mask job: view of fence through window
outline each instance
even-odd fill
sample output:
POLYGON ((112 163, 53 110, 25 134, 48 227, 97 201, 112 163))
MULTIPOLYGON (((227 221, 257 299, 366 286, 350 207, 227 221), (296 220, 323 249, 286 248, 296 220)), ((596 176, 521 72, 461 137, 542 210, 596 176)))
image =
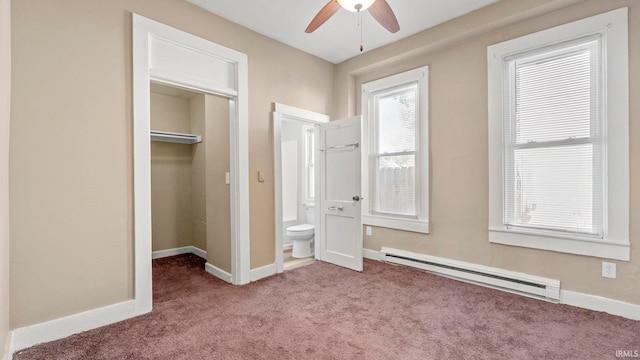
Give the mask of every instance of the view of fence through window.
POLYGON ((417 105, 416 100, 418 87, 416 83, 380 93, 376 95, 374 104, 376 133, 375 131, 375 140, 374 167, 375 171, 374 212, 397 215, 410 216, 416 216, 417 211, 416 196, 416 161, 417 139, 416 133, 417 115, 417 105))

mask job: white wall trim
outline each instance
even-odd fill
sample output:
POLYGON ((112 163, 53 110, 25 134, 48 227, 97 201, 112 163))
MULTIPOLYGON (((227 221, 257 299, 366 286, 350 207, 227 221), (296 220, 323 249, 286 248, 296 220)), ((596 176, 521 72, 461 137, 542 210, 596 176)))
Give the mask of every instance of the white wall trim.
MULTIPOLYGON (((93 329, 140 315, 147 312, 137 307, 135 299, 123 302, 44 322, 16 329, 9 333, 6 352, 6 359, 12 359, 13 353, 37 344, 57 340, 81 332, 93 329)), ((194 246, 183 247, 153 252, 153 258, 157 258, 188 253, 192 253, 206 259, 206 252, 194 246)), ((222 275, 213 274, 230 283, 231 275, 216 268, 222 275)))
POLYGON ((207 252, 201 249, 194 246, 185 246, 181 247, 163 250, 153 251, 152 254, 152 259, 155 259, 191 253, 196 255, 204 259, 208 258, 207 257, 207 252))
POLYGON ((186 246, 182 247, 163 250, 153 251, 152 254, 152 259, 155 259, 167 257, 179 255, 191 253, 191 251, 190 246, 186 246))
POLYGON ((290 120, 299 120, 308 123, 324 123, 329 122, 329 116, 324 114, 319 113, 291 106, 278 103, 275 103, 275 112, 282 114, 290 120))
POLYGON ((364 258, 378 261, 381 261, 382 257, 381 253, 379 251, 367 249, 365 247, 363 250, 363 256, 364 258))
POLYGON ((207 262, 206 264, 205 262, 205 271, 210 274, 226 282, 231 283, 232 283, 232 275, 229 273, 207 262))
POLYGON ((429 66, 424 66, 418 68, 395 74, 365 83, 361 85, 362 142, 362 205, 363 223, 375 226, 421 233, 429 233, 430 190, 429 155, 429 66), (417 139, 415 156, 416 186, 416 197, 417 219, 409 219, 374 213, 374 186, 376 169, 372 161, 375 148, 375 118, 374 99, 377 93, 397 87, 411 84, 417 82, 418 88, 416 103, 418 110, 416 122, 417 139))
POLYGON ((274 263, 254 269, 251 270, 251 282, 256 281, 273 275, 276 274, 276 264, 274 261, 274 263))
MULTIPOLYGON (((281 129, 283 120, 296 121, 307 124, 316 126, 320 124, 329 122, 330 119, 328 115, 318 113, 282 104, 275 103, 275 110, 272 114, 273 125, 274 173, 274 192, 275 252, 276 273, 284 272, 283 240, 284 236, 283 232, 282 177, 282 168, 281 129)), ((319 194, 320 175, 317 170, 315 179, 316 189, 316 194, 319 194)), ((319 248, 320 244, 316 240, 315 257, 319 260, 319 248)), ((316 239, 320 239, 321 228, 316 227, 315 232, 316 239)), ((319 159, 319 150, 318 141, 316 141, 316 159, 319 159)), ((319 214, 320 208, 316 205, 315 210, 316 219, 319 219, 319 214)))
POLYGON ((194 246, 191 246, 190 249, 192 254, 193 254, 202 258, 206 260, 207 258, 207 251, 201 249, 194 246))
POLYGON ((629 228, 629 117, 628 8, 624 7, 492 45, 487 48, 488 96, 489 222, 489 242, 524 247, 626 261, 630 261, 629 228), (505 94, 504 88, 507 77, 504 72, 505 58, 513 55, 594 34, 601 34, 605 43, 603 50, 603 93, 605 97, 602 112, 604 123, 605 143, 604 216, 604 241, 597 241, 575 235, 570 238, 552 232, 536 231, 531 233, 517 232, 507 227, 504 220, 504 133, 505 115, 503 98, 505 94))
POLYGON ((400 218, 395 218, 387 216, 363 214, 363 224, 407 231, 428 234, 429 232, 429 221, 427 220, 406 219, 400 218))
POLYGON ((633 304, 599 296, 587 294, 565 290, 561 290, 561 298, 560 303, 596 311, 601 311, 610 314, 620 316, 634 320, 640 320, 640 305, 636 304, 633 304))
POLYGON ((37 344, 57 340, 75 334, 124 320, 141 314, 137 308, 135 300, 127 301, 79 313, 56 319, 33 325, 23 327, 13 330, 13 334, 11 343, 10 354, 14 353, 37 344))
POLYGON ((230 102, 230 118, 231 230, 231 281, 235 284, 247 284, 250 280, 250 236, 248 142, 248 60, 247 55, 133 13, 133 104, 134 205, 134 243, 135 271, 134 298, 138 308, 148 312, 152 310, 151 244, 150 142, 149 81, 154 80, 207 93, 214 93, 228 97, 230 102))
POLYGON ((504 227, 500 228, 495 228, 489 227, 489 241, 490 243, 539 249, 574 254, 626 261, 630 261, 630 242, 620 243, 610 241, 603 241, 559 235, 545 236, 540 233, 530 233, 509 229, 504 227))

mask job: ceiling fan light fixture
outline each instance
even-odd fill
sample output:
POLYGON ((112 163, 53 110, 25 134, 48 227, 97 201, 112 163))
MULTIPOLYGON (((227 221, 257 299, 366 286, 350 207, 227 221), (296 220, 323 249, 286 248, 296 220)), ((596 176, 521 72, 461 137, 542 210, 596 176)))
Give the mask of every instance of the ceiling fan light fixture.
POLYGON ((353 12, 356 12, 363 11, 369 8, 376 0, 337 0, 337 1, 340 5, 342 7, 346 10, 353 12))

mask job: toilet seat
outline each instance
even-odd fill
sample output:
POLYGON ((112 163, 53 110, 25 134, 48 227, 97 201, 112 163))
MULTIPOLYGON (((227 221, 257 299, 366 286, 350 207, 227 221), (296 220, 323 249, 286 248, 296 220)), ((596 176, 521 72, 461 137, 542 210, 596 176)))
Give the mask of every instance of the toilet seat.
POLYGON ((314 225, 308 224, 301 224, 297 225, 291 226, 286 229, 287 233, 287 234, 297 236, 314 235, 314 225))

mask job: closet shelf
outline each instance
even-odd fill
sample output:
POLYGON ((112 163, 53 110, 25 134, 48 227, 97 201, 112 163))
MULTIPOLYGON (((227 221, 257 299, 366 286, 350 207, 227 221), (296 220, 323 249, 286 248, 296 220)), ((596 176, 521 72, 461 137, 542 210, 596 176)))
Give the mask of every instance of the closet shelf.
POLYGON ((193 144, 198 143, 202 141, 201 135, 176 133, 161 131, 157 131, 151 130, 150 134, 151 138, 151 141, 168 142, 172 143, 187 144, 193 144))

